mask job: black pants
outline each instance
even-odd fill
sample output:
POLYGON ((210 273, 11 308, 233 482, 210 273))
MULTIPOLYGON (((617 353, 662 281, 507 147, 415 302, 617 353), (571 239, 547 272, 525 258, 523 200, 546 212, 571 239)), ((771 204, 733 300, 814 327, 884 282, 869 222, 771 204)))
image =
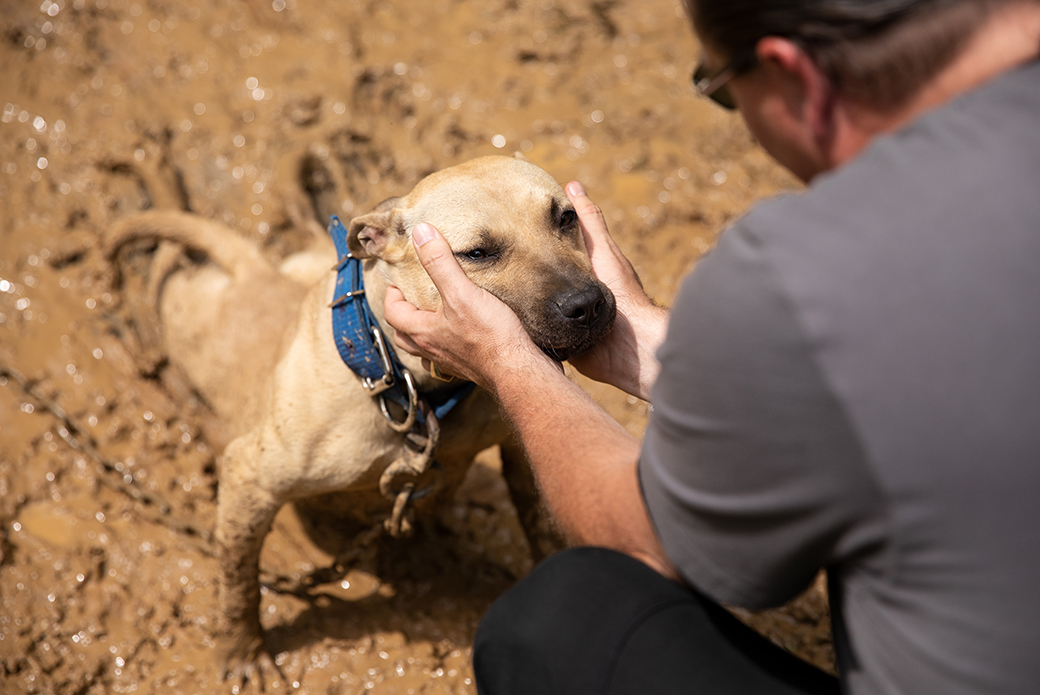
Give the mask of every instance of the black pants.
POLYGON ((483 619, 475 638, 474 665, 480 695, 601 695, 690 693, 698 695, 727 693, 803 695, 840 693, 838 680, 774 646, 709 599, 664 578, 640 562, 618 552, 597 548, 576 548, 550 557, 494 604, 483 619))

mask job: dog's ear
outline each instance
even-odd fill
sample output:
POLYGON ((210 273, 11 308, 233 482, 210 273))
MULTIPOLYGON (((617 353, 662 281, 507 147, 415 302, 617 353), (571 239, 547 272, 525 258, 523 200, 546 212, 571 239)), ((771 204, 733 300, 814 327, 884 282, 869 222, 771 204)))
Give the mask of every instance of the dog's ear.
POLYGON ((522 152, 518 151, 514 151, 513 158, 527 162, 532 163, 522 152))
POLYGON ((352 219, 348 228, 347 244, 352 255, 357 258, 381 257, 390 239, 405 232, 404 231, 400 216, 395 208, 400 198, 394 197, 382 201, 369 213, 352 219))

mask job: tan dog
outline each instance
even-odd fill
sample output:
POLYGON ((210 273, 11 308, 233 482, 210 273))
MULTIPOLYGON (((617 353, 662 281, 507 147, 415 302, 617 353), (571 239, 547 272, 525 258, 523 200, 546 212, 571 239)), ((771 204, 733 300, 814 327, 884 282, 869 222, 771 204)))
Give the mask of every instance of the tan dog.
MULTIPOLYGON (((124 220, 113 229, 105 245, 112 258, 126 242, 141 238, 175 241, 210 260, 167 273, 158 302, 166 352, 225 422, 234 438, 226 447, 221 464, 216 535, 223 574, 220 595, 231 672, 245 678, 263 653, 259 609, 258 559, 262 543, 280 506, 315 497, 359 520, 390 516, 392 503, 378 488, 393 462, 416 459, 416 445, 389 426, 377 402, 342 361, 333 338, 331 313, 336 275, 332 245, 291 258, 277 270, 247 241, 220 225, 183 213, 153 212, 124 220)), ((534 341, 559 361, 588 348, 612 328, 614 297, 593 275, 573 206, 554 178, 524 159, 485 157, 428 176, 406 196, 383 201, 374 211, 350 221, 348 243, 353 256, 364 259, 364 286, 371 309, 391 343, 393 332, 381 319, 387 285, 398 286, 410 302, 426 310, 438 309, 440 297, 417 259, 409 233, 418 222, 430 222, 442 231, 469 277, 514 309, 534 341)), ((432 457, 440 467, 438 494, 414 503, 419 508, 450 496, 478 451, 501 443, 504 471, 528 537, 534 522, 536 494, 523 457, 489 395, 477 389, 444 418, 432 457)), ((424 372, 418 359, 398 350, 398 356, 422 394, 455 387, 424 372)), ((425 487, 433 471, 427 470, 413 482, 417 489, 425 487)), ((404 414, 393 405, 389 414, 398 421, 404 414)))

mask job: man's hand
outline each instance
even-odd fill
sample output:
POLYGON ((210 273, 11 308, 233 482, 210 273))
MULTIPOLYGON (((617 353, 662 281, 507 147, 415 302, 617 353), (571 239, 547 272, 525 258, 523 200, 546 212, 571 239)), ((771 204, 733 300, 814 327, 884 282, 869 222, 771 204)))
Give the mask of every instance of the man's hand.
POLYGON ((586 245, 596 276, 611 289, 619 303, 640 302, 650 302, 632 265, 619 249, 609 234, 605 219, 600 209, 586 194, 579 181, 571 181, 566 188, 566 193, 576 209, 586 245))
POLYGON ((575 206, 595 274, 613 293, 617 302, 617 316, 613 330, 601 343, 583 354, 573 357, 570 361, 580 372, 593 379, 611 384, 635 396, 649 400, 650 389, 659 369, 654 352, 663 340, 667 324, 667 311, 659 307, 647 296, 635 271, 610 236, 601 210, 590 200, 579 182, 573 181, 566 186, 567 196, 575 206))
POLYGON ((395 343, 407 352, 433 362, 441 374, 458 376, 475 382, 485 388, 491 388, 489 376, 497 365, 522 363, 524 355, 542 354, 529 338, 514 312, 497 298, 476 285, 463 272, 446 240, 432 225, 421 223, 413 230, 412 237, 419 258, 441 296, 442 306, 437 312, 422 311, 410 304, 398 288, 391 286, 387 292, 385 304, 385 319, 396 330, 395 343))

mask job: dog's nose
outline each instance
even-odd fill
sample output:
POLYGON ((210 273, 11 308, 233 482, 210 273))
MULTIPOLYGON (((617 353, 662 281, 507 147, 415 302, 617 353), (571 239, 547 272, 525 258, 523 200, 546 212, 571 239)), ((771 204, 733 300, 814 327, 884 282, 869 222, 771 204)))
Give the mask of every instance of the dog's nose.
POLYGON ((563 318, 584 327, 590 327, 603 317, 606 301, 602 291, 595 286, 584 290, 575 290, 566 292, 557 297, 556 304, 557 309, 563 318))

